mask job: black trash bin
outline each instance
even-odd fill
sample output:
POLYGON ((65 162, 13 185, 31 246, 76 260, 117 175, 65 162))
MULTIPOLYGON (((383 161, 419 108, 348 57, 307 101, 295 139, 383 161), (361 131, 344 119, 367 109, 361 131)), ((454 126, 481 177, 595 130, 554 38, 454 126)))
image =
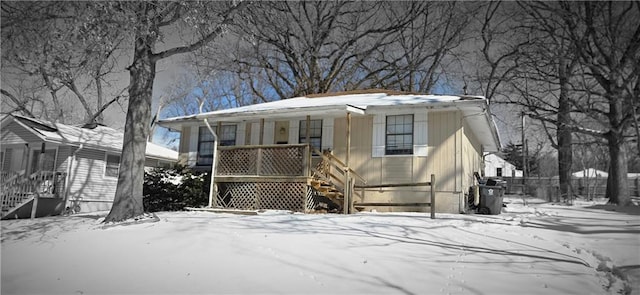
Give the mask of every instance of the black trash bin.
POLYGON ((480 195, 478 207, 478 213, 483 214, 497 215, 500 214, 503 206, 503 196, 504 188, 501 186, 497 186, 479 185, 479 193, 480 195))

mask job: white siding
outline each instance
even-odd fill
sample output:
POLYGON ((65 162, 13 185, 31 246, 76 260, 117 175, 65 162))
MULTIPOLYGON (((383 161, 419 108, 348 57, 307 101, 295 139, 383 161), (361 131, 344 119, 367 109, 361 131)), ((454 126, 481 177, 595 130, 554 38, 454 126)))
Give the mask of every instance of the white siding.
POLYGON ((189 147, 190 145, 188 156, 188 160, 187 162, 189 166, 195 166, 197 162, 198 141, 199 137, 199 127, 197 126, 193 126, 190 131, 189 142, 189 147))
POLYGON ((251 123, 251 139, 250 144, 253 145, 259 145, 260 135, 260 123, 251 123))
POLYGON ((299 120, 290 120, 289 129, 289 143, 292 144, 298 144, 299 142, 299 120))
POLYGON ((321 143, 322 149, 333 149, 334 123, 334 118, 325 118, 322 122, 322 141, 321 143))
POLYGON ((274 135, 275 127, 275 122, 273 121, 265 121, 264 123, 264 127, 263 144, 267 145, 272 144, 274 144, 274 140, 275 134, 274 135))
POLYGON ((70 189, 69 192, 69 199, 83 198, 82 208, 83 211, 107 210, 110 206, 114 198, 117 184, 117 178, 104 177, 105 161, 105 152, 92 149, 82 149, 77 153, 75 163, 73 163, 69 180, 70 189))
POLYGON ((246 126, 247 124, 244 122, 240 122, 242 123, 237 124, 236 137, 236 145, 243 145, 245 144, 246 126))

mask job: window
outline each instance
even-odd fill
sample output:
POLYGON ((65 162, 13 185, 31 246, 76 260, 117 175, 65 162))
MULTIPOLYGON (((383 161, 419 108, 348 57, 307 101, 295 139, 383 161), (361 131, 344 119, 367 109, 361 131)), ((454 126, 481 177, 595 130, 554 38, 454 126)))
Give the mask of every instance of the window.
POLYGON ((107 154, 106 159, 105 172, 105 176, 108 177, 118 177, 118 174, 120 162, 120 156, 116 155, 111 155, 107 154))
MULTIPOLYGON (((199 127, 198 144, 198 148, 197 165, 212 165, 213 159, 214 137, 206 126, 199 127)), ((224 125, 219 132, 218 136, 220 141, 219 146, 230 146, 235 145, 236 139, 237 129, 237 125, 224 125)))
POLYGON ((502 177, 502 168, 496 168, 496 176, 498 177, 502 177))
MULTIPOLYGON (((322 120, 310 120, 309 136, 310 144, 315 148, 321 152, 322 132, 322 120)), ((299 127, 299 143, 307 143, 306 139, 307 121, 301 119, 299 127)))
POLYGON ((386 117, 386 127, 385 150, 385 155, 409 155, 413 154, 413 115, 394 115, 386 117))
MULTIPOLYGON (((56 150, 54 149, 46 149, 44 154, 43 161, 42 171, 54 171, 56 150)), ((36 150, 32 152, 31 173, 39 171, 39 164, 42 154, 40 150, 36 150)))
POLYGON ((235 125, 223 125, 225 126, 221 126, 220 135, 220 146, 231 146, 235 145, 236 141, 236 136, 237 126, 235 125))

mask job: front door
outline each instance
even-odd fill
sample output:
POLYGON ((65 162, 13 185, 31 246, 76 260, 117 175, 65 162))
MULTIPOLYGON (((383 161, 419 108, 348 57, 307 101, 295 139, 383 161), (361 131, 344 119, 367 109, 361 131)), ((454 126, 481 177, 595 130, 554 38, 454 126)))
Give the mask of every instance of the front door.
POLYGON ((288 144, 289 138, 289 121, 276 121, 275 124, 275 128, 274 132, 275 136, 274 141, 277 144, 288 144))

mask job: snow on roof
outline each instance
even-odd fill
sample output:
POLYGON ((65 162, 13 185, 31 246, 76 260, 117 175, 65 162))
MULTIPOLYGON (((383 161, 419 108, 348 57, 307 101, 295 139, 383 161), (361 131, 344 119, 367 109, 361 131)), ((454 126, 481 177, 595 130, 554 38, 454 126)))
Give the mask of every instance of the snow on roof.
POLYGON ((485 100, 485 98, 480 96, 425 95, 423 94, 388 94, 384 92, 373 92, 371 93, 349 94, 341 94, 333 96, 327 95, 313 95, 293 98, 269 102, 215 111, 194 115, 177 117, 160 120, 160 122, 165 124, 174 121, 180 121, 207 118, 226 117, 231 117, 243 114, 247 117, 256 114, 276 113, 281 116, 285 113, 293 115, 300 115, 301 112, 308 113, 309 111, 318 110, 325 114, 329 111, 334 110, 342 113, 350 107, 365 111, 369 108, 381 107, 425 105, 461 101, 485 100))
POLYGON ((498 151, 500 147, 500 141, 496 126, 487 109, 488 102, 483 96, 434 95, 405 93, 381 90, 365 90, 343 93, 311 95, 221 110, 186 116, 177 117, 159 120, 158 124, 164 127, 180 131, 183 124, 200 124, 205 118, 213 122, 236 122, 256 120, 260 118, 276 118, 280 119, 302 117, 307 115, 321 117, 334 117, 343 116, 348 112, 361 115, 370 114, 391 108, 413 108, 422 107, 427 108, 456 109, 462 111, 476 135, 481 140, 487 151, 498 151))
MULTIPOLYGON (((59 143, 75 145, 83 145, 102 150, 108 150, 120 152, 122 148, 124 134, 117 130, 109 127, 98 125, 94 128, 86 128, 57 123, 54 123, 27 117, 16 115, 12 116, 26 127, 39 134, 44 140, 59 143)), ((178 160, 178 152, 150 142, 147 142, 146 155, 149 157, 170 160, 178 160)))

